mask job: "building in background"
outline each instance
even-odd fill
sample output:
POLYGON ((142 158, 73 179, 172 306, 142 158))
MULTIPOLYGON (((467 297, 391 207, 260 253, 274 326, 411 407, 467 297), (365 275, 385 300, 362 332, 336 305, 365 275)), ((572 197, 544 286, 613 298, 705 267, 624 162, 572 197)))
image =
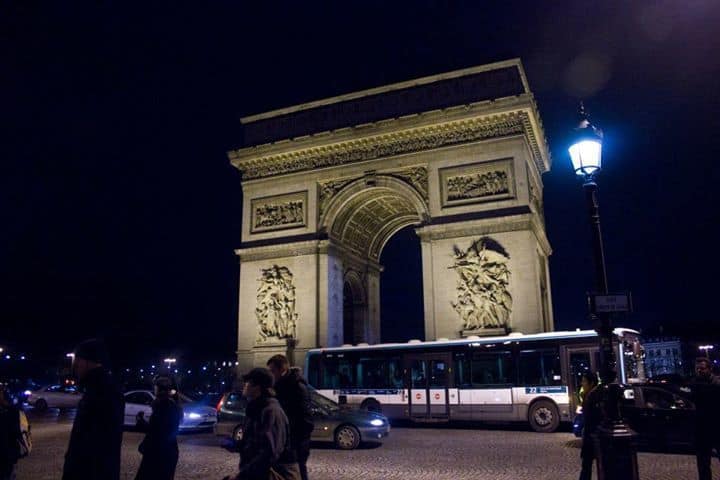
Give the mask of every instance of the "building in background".
POLYGON ((682 355, 682 347, 680 339, 675 337, 658 337, 646 339, 644 343, 645 355, 645 369, 647 378, 652 378, 661 375, 686 375, 685 366, 682 355))

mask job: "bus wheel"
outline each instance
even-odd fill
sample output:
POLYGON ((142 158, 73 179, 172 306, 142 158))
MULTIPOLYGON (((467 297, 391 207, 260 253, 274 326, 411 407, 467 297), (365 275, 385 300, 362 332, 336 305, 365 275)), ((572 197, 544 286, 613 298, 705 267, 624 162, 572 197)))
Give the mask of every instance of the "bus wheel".
POLYGON ((360 408, 371 412, 382 413, 382 408, 380 404, 377 400, 373 399, 367 399, 361 403, 360 408))
POLYGON ((558 428, 560 421, 559 413, 556 405, 552 402, 548 400, 539 400, 532 404, 529 413, 529 422, 532 428, 537 432, 548 433, 553 432, 558 428))
POLYGON ((345 424, 339 427, 335 433, 335 444, 339 449, 350 450, 357 448, 361 441, 360 432, 354 426, 345 424))

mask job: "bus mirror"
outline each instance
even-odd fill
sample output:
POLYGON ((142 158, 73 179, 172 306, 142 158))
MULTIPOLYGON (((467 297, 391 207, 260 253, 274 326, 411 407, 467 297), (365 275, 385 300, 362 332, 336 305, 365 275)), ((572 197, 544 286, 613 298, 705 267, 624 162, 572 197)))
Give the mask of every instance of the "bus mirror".
POLYGON ((339 395, 338 398, 338 403, 341 405, 346 405, 347 403, 347 396, 345 395, 339 395))

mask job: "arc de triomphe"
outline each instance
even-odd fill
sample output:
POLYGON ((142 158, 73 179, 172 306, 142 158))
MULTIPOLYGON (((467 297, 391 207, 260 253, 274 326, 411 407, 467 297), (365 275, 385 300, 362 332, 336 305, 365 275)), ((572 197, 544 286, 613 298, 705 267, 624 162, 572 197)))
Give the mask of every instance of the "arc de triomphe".
POLYGON ((553 330, 548 260, 551 250, 544 227, 542 176, 552 164, 539 115, 520 61, 511 60, 382 87, 243 118, 245 147, 228 153, 232 164, 241 171, 243 191, 242 244, 236 252, 240 260, 238 361, 241 369, 264 363, 273 353, 288 353, 298 365, 309 348, 380 341, 380 257, 384 244, 400 229, 412 225, 421 239, 425 340, 518 331, 526 333, 553 330))

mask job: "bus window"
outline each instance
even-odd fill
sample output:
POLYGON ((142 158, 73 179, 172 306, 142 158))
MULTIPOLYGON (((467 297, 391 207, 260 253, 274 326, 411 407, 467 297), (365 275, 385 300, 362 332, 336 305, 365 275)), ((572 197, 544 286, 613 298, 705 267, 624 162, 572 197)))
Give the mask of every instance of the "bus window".
POLYGON ((455 381, 457 387, 472 387, 471 376, 471 366, 469 356, 469 354, 463 353, 457 353, 454 360, 456 376, 455 381))
POLYGON ((384 372, 383 361, 381 358, 360 358, 357 363, 357 388, 385 388, 387 383, 384 372))
POLYGON ((506 385, 512 383, 510 376, 511 368, 511 359, 512 357, 510 352, 480 352, 473 354, 472 361, 472 382, 473 386, 506 385))
POLYGON ((430 373, 431 373, 429 385, 431 387, 445 387, 447 384, 447 373, 448 367, 446 362, 442 360, 430 360, 430 373))
POLYGON ((387 368, 388 378, 387 387, 392 388, 404 388, 403 371, 401 361, 399 357, 394 357, 387 359, 387 368))
POLYGON ((353 386, 355 381, 354 376, 354 366, 350 359, 342 358, 326 357, 324 360, 324 367, 322 371, 322 377, 321 388, 327 389, 348 388, 353 386))
POLYGON ((316 354, 309 356, 308 377, 307 379, 309 384, 316 387, 320 387, 320 356, 316 354))
POLYGON ((549 386, 562 384, 560 365, 560 358, 557 349, 545 349, 543 350, 529 350, 521 351, 519 357, 519 385, 549 386))
POLYGON ((412 360, 411 365, 411 384, 412 388, 426 388, 427 383, 427 379, 426 364, 424 360, 412 360))

